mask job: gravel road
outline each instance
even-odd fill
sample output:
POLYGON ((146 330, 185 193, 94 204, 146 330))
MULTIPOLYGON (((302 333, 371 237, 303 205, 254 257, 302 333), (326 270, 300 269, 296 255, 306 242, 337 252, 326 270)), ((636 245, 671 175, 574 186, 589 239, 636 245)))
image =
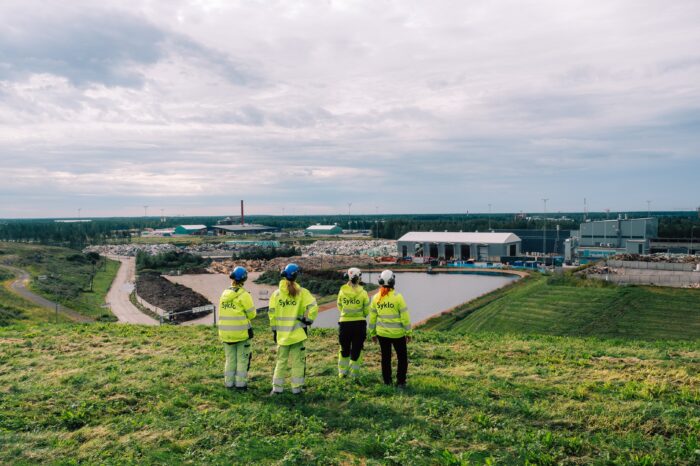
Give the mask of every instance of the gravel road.
POLYGON ((117 260, 121 262, 119 270, 106 297, 107 303, 110 304, 111 311, 117 318, 119 322, 137 324, 158 325, 158 321, 143 313, 130 302, 129 297, 134 288, 135 268, 135 257, 113 256, 109 256, 110 259, 117 260))

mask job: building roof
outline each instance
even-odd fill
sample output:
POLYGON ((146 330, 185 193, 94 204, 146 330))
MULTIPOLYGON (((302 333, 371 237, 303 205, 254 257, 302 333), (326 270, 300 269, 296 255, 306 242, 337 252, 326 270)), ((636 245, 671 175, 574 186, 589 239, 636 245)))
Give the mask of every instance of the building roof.
POLYGON ((257 231, 266 230, 271 231, 278 230, 278 228, 259 224, 246 224, 242 225, 238 224, 232 225, 217 225, 213 226, 214 229, 218 229, 227 231, 236 232, 257 231))
POLYGON ((313 226, 309 226, 306 230, 312 230, 312 231, 316 230, 320 231, 325 230, 336 229, 334 228, 342 229, 337 225, 311 225, 313 226))
POLYGON ((208 228, 205 226, 207 225, 180 225, 179 228, 182 228, 188 230, 199 230, 208 228))
POLYGON ((519 237, 512 233, 474 232, 408 232, 397 241, 413 242, 456 243, 472 243, 495 244, 503 244, 521 241, 519 237))

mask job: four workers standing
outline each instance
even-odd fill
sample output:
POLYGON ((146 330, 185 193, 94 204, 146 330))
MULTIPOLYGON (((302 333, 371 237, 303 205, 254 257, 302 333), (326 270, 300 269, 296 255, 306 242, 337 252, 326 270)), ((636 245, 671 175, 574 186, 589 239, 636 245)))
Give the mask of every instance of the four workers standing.
MULTIPOLYGON (((379 341, 382 359, 382 375, 385 384, 392 384, 391 360, 393 347, 397 354, 398 366, 396 383, 399 388, 405 387, 408 363, 407 344, 412 334, 410 318, 404 298, 394 291, 395 277, 393 272, 386 270, 379 277, 380 291, 370 300, 361 280, 362 272, 354 267, 349 269, 345 275, 348 282, 339 289, 337 301, 339 313, 339 333, 338 374, 340 378, 350 377, 355 380, 359 375, 364 343, 367 336, 367 318, 369 314, 369 334, 373 341, 379 341)), ((287 376, 294 394, 302 393, 305 380, 306 366, 306 341, 308 337, 308 328, 318 316, 318 305, 312 294, 296 282, 301 269, 295 264, 288 264, 281 273, 281 279, 278 289, 273 292, 269 301, 269 316, 273 339, 277 345, 277 356, 272 382, 272 394, 282 394, 287 376)), ((244 390, 247 386, 247 378, 251 357, 251 340, 253 336, 251 321, 257 314, 251 295, 242 287, 248 277, 244 267, 237 267, 231 272, 232 286, 224 291, 220 299, 218 325, 220 339, 224 344, 226 359, 224 372, 225 386, 244 390)))

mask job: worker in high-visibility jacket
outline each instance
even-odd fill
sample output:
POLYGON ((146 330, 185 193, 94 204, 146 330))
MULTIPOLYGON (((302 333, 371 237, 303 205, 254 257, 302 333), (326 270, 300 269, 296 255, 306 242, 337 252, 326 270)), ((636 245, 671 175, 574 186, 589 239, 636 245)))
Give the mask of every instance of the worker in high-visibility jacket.
POLYGON ((360 269, 354 267, 349 269, 345 275, 348 282, 342 286, 337 296, 337 305, 339 312, 339 338, 340 348, 338 356, 338 373, 340 378, 345 378, 349 375, 356 379, 359 375, 361 363, 361 355, 367 334, 367 327, 366 318, 369 312, 369 297, 362 285, 361 278, 362 274, 360 269))
POLYGON ((288 264, 281 273, 282 279, 279 284, 279 288, 272 293, 269 302, 269 318, 274 340, 277 345, 277 356, 272 383, 272 394, 282 393, 285 377, 289 374, 293 394, 301 394, 305 382, 306 362, 306 341, 308 337, 308 328, 318 316, 318 306, 316 300, 309 291, 298 284, 297 279, 300 272, 299 266, 295 264, 288 264))
POLYGON ((381 287, 378 293, 373 296, 370 306, 369 319, 369 333, 375 343, 379 341, 381 352, 381 363, 383 380, 386 385, 392 385, 392 370, 391 366, 392 346, 396 352, 398 361, 396 384, 398 388, 405 388, 408 365, 407 344, 410 340, 412 335, 412 328, 407 306, 402 295, 395 292, 395 274, 389 270, 384 270, 380 275, 378 282, 381 287))
POLYGON ((243 287, 248 275, 245 268, 239 266, 234 268, 230 274, 232 285, 222 293, 219 304, 219 312, 217 322, 219 336, 224 345, 226 359, 224 373, 224 383, 227 388, 235 387, 236 389, 243 390, 247 389, 247 381, 251 358, 251 342, 253 335, 251 320, 256 317, 256 309, 250 293, 243 287))

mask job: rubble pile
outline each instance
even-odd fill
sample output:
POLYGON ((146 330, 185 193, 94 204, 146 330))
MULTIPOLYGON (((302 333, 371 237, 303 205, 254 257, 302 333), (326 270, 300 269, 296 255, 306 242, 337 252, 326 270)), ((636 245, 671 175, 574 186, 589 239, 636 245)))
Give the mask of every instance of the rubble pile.
POLYGON ((693 263, 700 262, 700 258, 696 255, 657 253, 648 255, 632 254, 625 254, 616 255, 610 258, 611 260, 628 261, 650 262, 669 263, 693 263))
POLYGON ((178 250, 181 249, 171 244, 125 244, 121 245, 105 245, 91 246, 84 249, 83 253, 92 252, 96 252, 102 255, 131 256, 130 257, 136 256, 138 252, 143 251, 150 255, 155 255, 178 250))
POLYGON ((589 267, 584 270, 585 275, 595 275, 606 274, 615 275, 621 272, 619 269, 607 266, 601 266, 597 265, 595 266, 589 267))
POLYGON ((208 269, 211 273, 229 273, 232 268, 236 266, 243 266, 250 271, 266 271, 270 270, 275 271, 282 270, 287 263, 297 263, 302 269, 312 270, 335 269, 341 269, 353 266, 363 267, 364 266, 373 266, 377 264, 376 259, 367 255, 334 255, 332 256, 298 256, 277 258, 270 260, 242 260, 238 261, 228 260, 222 260, 213 262, 208 269))
POLYGON ((344 241, 316 241, 315 243, 301 247, 303 256, 316 256, 329 255, 333 256, 342 255, 350 256, 357 255, 365 255, 373 257, 390 256, 396 257, 398 255, 396 241, 390 240, 348 240, 344 241))

